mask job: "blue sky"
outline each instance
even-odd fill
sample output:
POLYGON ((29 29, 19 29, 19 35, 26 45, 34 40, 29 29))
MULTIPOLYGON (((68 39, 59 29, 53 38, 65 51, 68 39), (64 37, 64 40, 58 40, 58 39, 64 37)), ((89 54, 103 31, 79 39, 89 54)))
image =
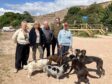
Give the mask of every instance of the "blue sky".
POLYGON ((3 3, 1 4, 0 5, 0 7, 7 7, 6 4, 20 4, 29 3, 27 2, 31 3, 39 1, 44 2, 53 2, 55 0, 0 0, 0 3, 3 3))
POLYGON ((95 2, 99 3, 107 1, 111 1, 109 0, 0 0, 0 15, 4 14, 6 12, 16 12, 14 13, 20 12, 18 13, 23 13, 23 11, 27 11, 31 13, 33 15, 41 15, 53 12, 67 8, 72 6, 85 5, 89 5, 95 2))

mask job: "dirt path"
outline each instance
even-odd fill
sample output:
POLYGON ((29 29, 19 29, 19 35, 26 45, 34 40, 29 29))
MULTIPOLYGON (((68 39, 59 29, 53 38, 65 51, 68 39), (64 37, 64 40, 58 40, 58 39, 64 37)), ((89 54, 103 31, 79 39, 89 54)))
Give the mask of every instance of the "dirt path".
MULTIPOLYGON (((11 40, 12 33, 3 33, 1 37, 0 35, 0 84, 74 84, 74 81, 78 80, 77 79, 75 74, 70 75, 70 77, 68 78, 61 79, 60 81, 53 78, 52 77, 48 78, 45 73, 38 73, 31 78, 33 79, 28 79, 27 76, 27 71, 23 70, 20 71, 16 74, 15 75, 12 71, 14 66, 14 61, 15 45, 11 40)), ((112 38, 109 36, 102 38, 82 38, 74 37, 74 41, 73 46, 74 49, 78 48, 82 49, 86 49, 87 51, 87 55, 90 55, 97 56, 103 59, 104 63, 104 68, 106 71, 106 75, 103 77, 99 79, 93 79, 89 78, 91 84, 111 84, 112 82, 111 77, 112 79, 112 69, 111 65, 112 57, 112 38)), ((94 63, 93 63, 89 65, 87 66, 94 69, 96 68, 94 63)), ((91 73, 91 74, 96 75, 95 73, 91 73)), ((30 54, 30 59, 28 60, 31 60, 31 56, 30 54)))

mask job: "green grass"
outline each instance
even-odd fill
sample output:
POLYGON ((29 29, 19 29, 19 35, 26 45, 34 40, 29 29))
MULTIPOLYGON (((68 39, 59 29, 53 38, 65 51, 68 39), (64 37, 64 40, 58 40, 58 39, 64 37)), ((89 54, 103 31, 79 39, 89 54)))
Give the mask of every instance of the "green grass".
POLYGON ((84 37, 89 37, 89 35, 85 32, 74 32, 76 33, 72 32, 73 34, 73 36, 84 37))

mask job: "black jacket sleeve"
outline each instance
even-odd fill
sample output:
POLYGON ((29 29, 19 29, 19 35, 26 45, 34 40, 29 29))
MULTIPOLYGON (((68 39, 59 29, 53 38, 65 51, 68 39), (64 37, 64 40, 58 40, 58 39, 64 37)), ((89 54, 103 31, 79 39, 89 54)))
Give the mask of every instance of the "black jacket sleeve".
POLYGON ((36 42, 36 38, 35 29, 33 27, 30 31, 29 36, 29 41, 31 46, 33 46, 36 42))

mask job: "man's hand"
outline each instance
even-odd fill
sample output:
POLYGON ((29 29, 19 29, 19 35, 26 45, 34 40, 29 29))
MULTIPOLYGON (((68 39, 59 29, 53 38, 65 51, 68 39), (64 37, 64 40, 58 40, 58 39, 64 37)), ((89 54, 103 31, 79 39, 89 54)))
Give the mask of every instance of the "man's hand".
POLYGON ((73 54, 73 49, 74 48, 70 47, 70 50, 73 54))
POLYGON ((59 45, 59 48, 62 48, 62 45, 59 45))

